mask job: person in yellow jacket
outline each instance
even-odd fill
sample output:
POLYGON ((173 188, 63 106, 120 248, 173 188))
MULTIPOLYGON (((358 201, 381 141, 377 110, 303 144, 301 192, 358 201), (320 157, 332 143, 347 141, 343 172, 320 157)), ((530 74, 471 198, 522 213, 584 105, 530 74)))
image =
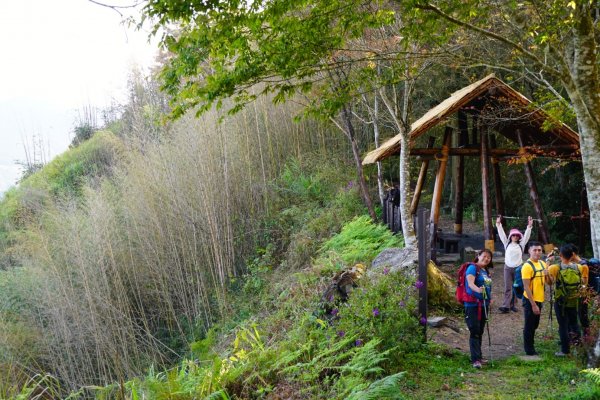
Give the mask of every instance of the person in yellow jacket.
POLYGON ((524 289, 523 307, 524 309, 524 321, 523 336, 524 348, 526 355, 538 355, 535 349, 534 340, 535 332, 539 325, 542 306, 545 299, 544 294, 545 284, 551 284, 547 268, 545 262, 541 260, 542 254, 542 246, 540 242, 533 241, 529 243, 528 253, 530 257, 523 265, 521 269, 521 273, 524 289))

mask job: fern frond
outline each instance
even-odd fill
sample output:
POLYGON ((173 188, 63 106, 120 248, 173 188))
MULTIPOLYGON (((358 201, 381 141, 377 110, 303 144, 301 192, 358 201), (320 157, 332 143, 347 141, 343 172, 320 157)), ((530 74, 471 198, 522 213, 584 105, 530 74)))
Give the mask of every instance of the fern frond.
POLYGON ((382 400, 380 399, 399 400, 404 399, 404 397, 401 393, 400 388, 400 382, 405 373, 404 371, 396 374, 390 375, 379 380, 373 382, 367 389, 352 393, 345 400, 382 400))
POLYGON ((579 372, 583 374, 597 385, 600 385, 600 368, 589 368, 591 369, 586 369, 579 372))

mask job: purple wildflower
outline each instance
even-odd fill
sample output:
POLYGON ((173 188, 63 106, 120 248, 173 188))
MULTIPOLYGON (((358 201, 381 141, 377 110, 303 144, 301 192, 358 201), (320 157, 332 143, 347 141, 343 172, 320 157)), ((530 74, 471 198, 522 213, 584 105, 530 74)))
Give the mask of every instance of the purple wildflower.
POLYGON ((386 266, 383 270, 383 274, 386 275, 388 275, 390 271, 391 270, 387 267, 386 266))
POLYGON ((333 302, 334 298, 334 296, 332 293, 328 298, 328 302, 333 302))
POLYGON ((427 323, 427 318, 423 316, 423 317, 420 318, 420 324, 422 325, 426 325, 427 323))
POLYGON ((374 317, 376 317, 380 315, 380 312, 378 308, 376 306, 374 309, 373 307, 372 313, 374 317))
POLYGON ((363 345, 363 341, 361 339, 357 339, 355 342, 355 346, 358 347, 362 346, 363 345))
POLYGON ((346 331, 341 330, 337 332, 337 335, 340 337, 344 337, 346 333, 344 332, 346 331))
POLYGON ((405 302, 404 301, 400 301, 399 304, 400 307, 405 307, 405 302))
POLYGON ((330 313, 331 313, 332 316, 337 316, 337 315, 339 311, 337 308, 333 308, 335 309, 332 309, 330 313))
POLYGON ((424 285, 424 282, 417 280, 414 285, 417 289, 421 289, 424 285))
POLYGON ((354 186, 354 181, 349 181, 347 185, 347 189, 352 189, 354 186))

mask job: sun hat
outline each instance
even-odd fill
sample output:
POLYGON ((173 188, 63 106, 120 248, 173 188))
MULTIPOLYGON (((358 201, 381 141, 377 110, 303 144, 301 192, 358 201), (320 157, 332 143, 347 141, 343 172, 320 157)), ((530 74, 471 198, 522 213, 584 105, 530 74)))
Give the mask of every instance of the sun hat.
POLYGON ((516 228, 512 228, 509 233, 508 238, 513 237, 511 236, 516 235, 520 237, 521 240, 523 237, 522 233, 517 229, 516 228))

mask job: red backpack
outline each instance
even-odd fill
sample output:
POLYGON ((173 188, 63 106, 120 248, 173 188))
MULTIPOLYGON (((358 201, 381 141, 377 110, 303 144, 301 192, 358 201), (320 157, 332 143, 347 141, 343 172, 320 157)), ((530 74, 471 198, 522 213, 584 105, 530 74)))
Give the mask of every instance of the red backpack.
POLYGON ((480 271, 480 267, 472 262, 466 262, 461 265, 457 273, 457 285, 455 295, 456 300, 461 304, 465 302, 478 302, 479 300, 473 295, 468 294, 466 290, 466 282, 465 277, 467 268, 472 264, 476 266, 476 274, 478 275, 480 271))

